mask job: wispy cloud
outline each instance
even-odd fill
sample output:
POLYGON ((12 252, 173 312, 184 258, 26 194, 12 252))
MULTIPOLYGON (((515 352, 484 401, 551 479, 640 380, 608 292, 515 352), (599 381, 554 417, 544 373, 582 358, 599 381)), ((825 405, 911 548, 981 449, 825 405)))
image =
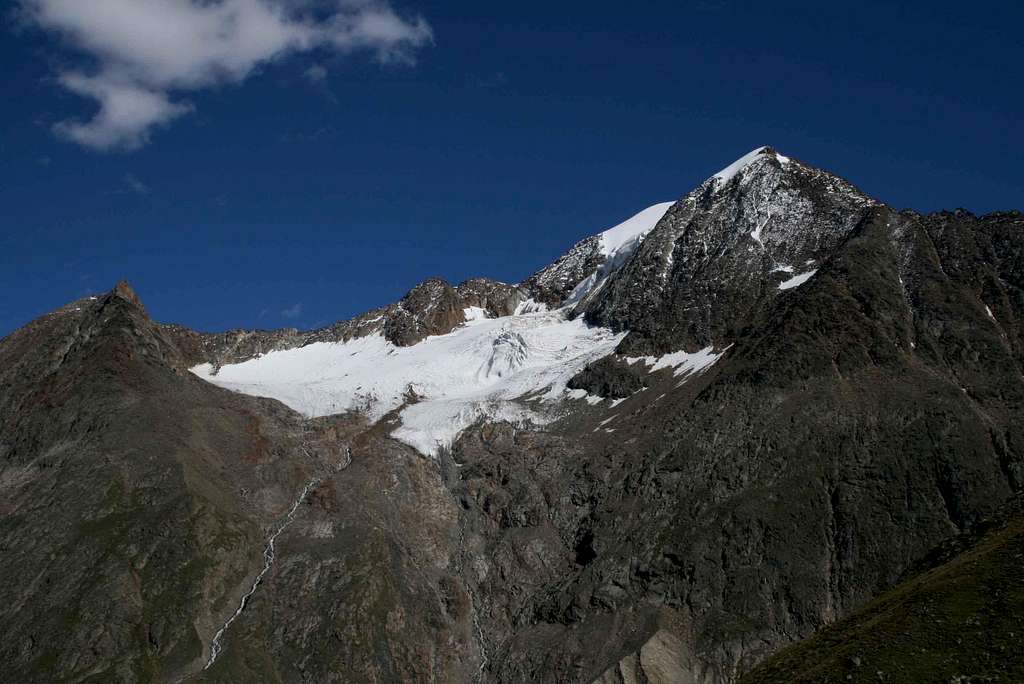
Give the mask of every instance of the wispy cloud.
POLYGON ((287 319, 296 319, 302 315, 303 307, 301 302, 293 305, 281 311, 281 316, 287 319))
POLYGON ((416 51, 434 40, 431 27, 421 16, 401 17, 385 0, 18 0, 27 21, 61 36, 68 44, 88 58, 92 69, 66 69, 57 74, 57 82, 68 91, 97 102, 99 109, 91 119, 61 121, 53 129, 64 138, 96 150, 132 150, 147 143, 154 129, 194 111, 186 93, 242 81, 261 65, 290 54, 323 50, 339 54, 368 52, 380 63, 414 63, 416 51))
POLYGON ((151 188, 132 173, 126 173, 122 179, 122 187, 121 192, 127 192, 138 195, 149 195, 151 192, 151 188))
POLYGON ((304 78, 310 83, 314 85, 321 85, 326 81, 328 74, 327 68, 320 64, 314 64, 304 71, 304 78))
POLYGON ((100 107, 96 115, 87 122, 72 120, 59 122, 52 127, 59 136, 93 149, 106 150, 120 148, 128 150, 137 148, 147 143, 152 128, 167 123, 193 110, 192 104, 171 102, 167 93, 153 90, 132 81, 108 74, 101 73, 93 76, 87 76, 81 73, 65 73, 60 76, 59 81, 62 86, 73 93, 96 100, 100 107))

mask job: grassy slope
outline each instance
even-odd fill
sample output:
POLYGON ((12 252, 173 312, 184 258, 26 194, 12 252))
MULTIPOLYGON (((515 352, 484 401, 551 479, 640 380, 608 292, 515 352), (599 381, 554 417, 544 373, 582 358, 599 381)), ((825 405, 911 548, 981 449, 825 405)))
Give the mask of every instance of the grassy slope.
POLYGON ((809 639, 785 649, 742 678, 740 684, 764 684, 780 682, 943 682, 1024 682, 1024 512, 1018 509, 974 536, 967 550, 905 581, 845 619, 809 639))

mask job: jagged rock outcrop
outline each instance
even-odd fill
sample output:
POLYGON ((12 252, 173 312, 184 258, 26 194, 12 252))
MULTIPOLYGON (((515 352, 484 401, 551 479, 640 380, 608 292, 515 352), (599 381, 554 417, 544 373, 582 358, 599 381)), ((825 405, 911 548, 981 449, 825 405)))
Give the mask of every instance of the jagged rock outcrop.
POLYGON ((464 307, 476 307, 482 309, 491 317, 500 317, 513 315, 521 304, 526 300, 526 293, 517 286, 507 284, 485 278, 474 278, 457 285, 456 291, 464 307))
POLYGON ((446 334, 465 322, 465 310, 469 307, 481 308, 490 317, 510 316, 524 299, 522 292, 514 286, 483 278, 468 279, 455 289, 440 279, 434 278, 418 285, 393 307, 389 307, 384 316, 383 333, 386 338, 397 346, 410 346, 429 336, 446 334))
POLYGON ((626 398, 646 388, 648 384, 646 368, 632 364, 614 356, 607 356, 589 365, 570 379, 567 385, 569 389, 581 389, 592 395, 606 398, 619 399, 626 398))
POLYGON ((690 651, 692 647, 672 631, 659 630, 636 652, 628 655, 598 678, 592 684, 699 684, 701 678, 694 673, 694 659, 690 651))
POLYGON ((601 251, 599 237, 595 235, 586 238, 578 242, 565 254, 533 275, 522 284, 534 300, 552 307, 560 305, 569 295, 576 286, 599 267, 603 263, 605 258, 601 251))
POLYGON ((383 333, 386 338, 398 346, 410 346, 428 336, 447 333, 465 320, 461 299, 455 289, 441 279, 429 279, 415 287, 400 300, 392 311, 386 317, 383 327, 383 333))

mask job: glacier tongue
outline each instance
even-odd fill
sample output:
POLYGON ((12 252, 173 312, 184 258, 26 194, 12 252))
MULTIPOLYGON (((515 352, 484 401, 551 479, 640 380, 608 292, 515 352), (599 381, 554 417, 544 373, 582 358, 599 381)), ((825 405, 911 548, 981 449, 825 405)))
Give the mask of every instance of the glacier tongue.
POLYGON ((612 352, 624 335, 585 324, 581 319, 569 320, 565 309, 521 314, 499 318, 471 317, 465 325, 448 334, 430 337, 410 347, 397 347, 377 334, 338 343, 316 343, 293 349, 273 352, 241 363, 222 366, 216 374, 209 363, 192 368, 194 374, 220 386, 251 395, 275 398, 310 418, 354 410, 364 412, 373 422, 406 403, 411 389, 418 401, 401 409, 402 424, 392 435, 430 456, 449 443, 464 429, 483 417, 541 424, 554 419, 552 407, 543 407, 544 402, 564 397, 566 382, 587 364, 612 352), (537 400, 524 403, 516 399, 537 400))

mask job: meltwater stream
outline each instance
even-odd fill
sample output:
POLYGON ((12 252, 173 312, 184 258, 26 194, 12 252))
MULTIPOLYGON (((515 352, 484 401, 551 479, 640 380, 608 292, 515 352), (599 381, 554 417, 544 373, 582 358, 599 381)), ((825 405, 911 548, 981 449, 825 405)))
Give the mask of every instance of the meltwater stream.
POLYGON ((221 640, 226 631, 244 610, 248 602, 270 569, 275 559, 275 543, 280 534, 293 522, 299 507, 311 489, 318 484, 320 478, 314 478, 307 483, 277 528, 270 536, 264 550, 264 566, 257 576, 248 592, 244 594, 236 611, 225 622, 213 637, 209 659, 203 669, 206 670, 212 666, 222 651, 221 640))

